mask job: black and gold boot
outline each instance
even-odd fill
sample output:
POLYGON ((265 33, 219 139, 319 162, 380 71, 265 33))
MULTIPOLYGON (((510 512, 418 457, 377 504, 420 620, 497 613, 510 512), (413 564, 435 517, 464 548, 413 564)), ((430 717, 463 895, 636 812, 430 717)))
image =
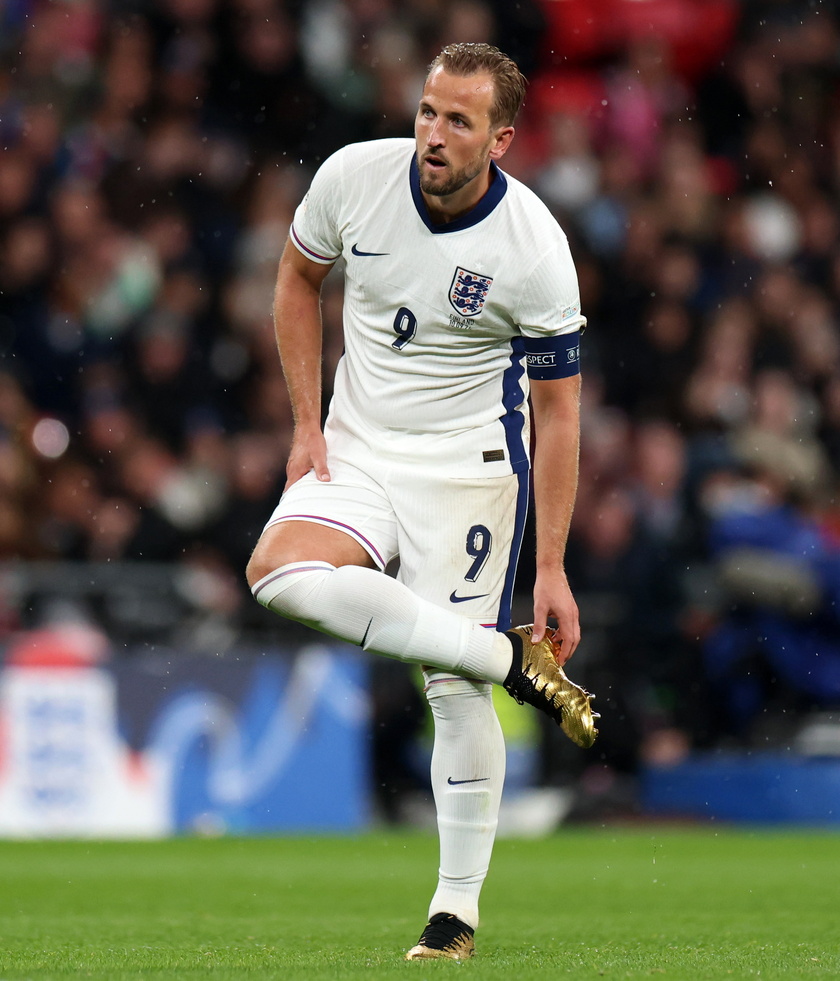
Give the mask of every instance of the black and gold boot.
POLYGON ((598 733, 593 721, 600 716, 592 712, 591 701, 594 696, 569 680, 557 661, 555 646, 548 634, 537 644, 531 638, 533 627, 529 625, 512 628, 505 633, 511 640, 514 650, 512 666, 503 686, 517 702, 530 704, 549 715, 575 744, 583 748, 591 748, 598 733))

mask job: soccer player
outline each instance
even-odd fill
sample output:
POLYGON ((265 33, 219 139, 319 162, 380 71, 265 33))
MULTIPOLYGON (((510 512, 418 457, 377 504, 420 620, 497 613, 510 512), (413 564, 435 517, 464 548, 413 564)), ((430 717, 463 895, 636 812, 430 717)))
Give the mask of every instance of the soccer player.
POLYGON ((523 100, 525 80, 509 57, 487 44, 452 44, 430 66, 416 117, 414 139, 388 139, 346 146, 322 164, 297 212, 279 268, 274 308, 277 342, 296 422, 283 495, 255 549, 246 574, 256 600, 276 612, 375 653, 421 664, 436 732, 431 769, 440 840, 439 882, 430 904, 428 925, 406 958, 471 957, 479 897, 491 857, 504 776, 505 746, 491 698, 492 683, 550 715, 577 744, 588 748, 596 736, 589 694, 568 680, 561 666, 574 652, 580 637, 578 612, 564 572, 564 553, 577 485, 579 438, 579 334, 583 325, 576 274, 564 234, 537 196, 498 167, 514 136, 513 123, 523 100), (322 432, 320 285, 339 257, 345 261, 344 342, 327 419, 322 432), (538 544, 533 626, 510 628, 510 605, 529 492, 529 388, 535 431, 533 476, 538 544), (398 556, 397 579, 382 572, 398 556))

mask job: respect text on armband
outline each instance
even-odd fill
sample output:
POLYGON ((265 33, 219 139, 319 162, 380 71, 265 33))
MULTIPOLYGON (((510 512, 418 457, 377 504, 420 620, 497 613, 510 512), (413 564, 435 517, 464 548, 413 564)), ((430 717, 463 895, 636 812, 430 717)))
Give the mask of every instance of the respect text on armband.
POLYGON ((531 354, 527 354, 527 366, 533 368, 555 367, 556 363, 556 354, 552 351, 551 353, 531 354))

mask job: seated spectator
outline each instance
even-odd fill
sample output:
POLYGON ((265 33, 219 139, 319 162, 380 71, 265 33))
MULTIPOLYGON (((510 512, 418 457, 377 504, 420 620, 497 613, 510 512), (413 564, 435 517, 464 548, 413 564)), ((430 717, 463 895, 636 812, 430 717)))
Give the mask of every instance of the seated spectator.
POLYGON ((817 458, 798 442, 783 435, 755 432, 736 441, 735 456, 740 468, 709 476, 703 493, 708 516, 709 549, 716 566, 721 590, 719 618, 704 644, 706 671, 724 706, 724 729, 747 739, 761 712, 772 709, 835 708, 840 706, 840 544, 831 538, 814 514, 825 479, 817 458))

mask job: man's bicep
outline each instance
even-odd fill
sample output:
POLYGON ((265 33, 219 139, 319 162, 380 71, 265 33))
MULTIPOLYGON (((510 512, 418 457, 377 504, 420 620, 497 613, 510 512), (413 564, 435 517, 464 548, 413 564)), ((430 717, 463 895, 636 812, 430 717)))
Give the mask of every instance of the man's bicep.
POLYGON ((317 262, 304 255, 289 238, 286 244, 280 263, 278 274, 278 290, 282 286, 287 286, 292 288, 296 285, 305 285, 319 293, 322 284, 328 273, 333 267, 334 263, 317 262))
POLYGON ((579 373, 564 377, 548 379, 531 379, 530 385, 531 393, 531 401, 534 413, 535 424, 539 427, 541 423, 553 418, 561 418, 573 425, 579 424, 580 409, 581 375, 579 373))

